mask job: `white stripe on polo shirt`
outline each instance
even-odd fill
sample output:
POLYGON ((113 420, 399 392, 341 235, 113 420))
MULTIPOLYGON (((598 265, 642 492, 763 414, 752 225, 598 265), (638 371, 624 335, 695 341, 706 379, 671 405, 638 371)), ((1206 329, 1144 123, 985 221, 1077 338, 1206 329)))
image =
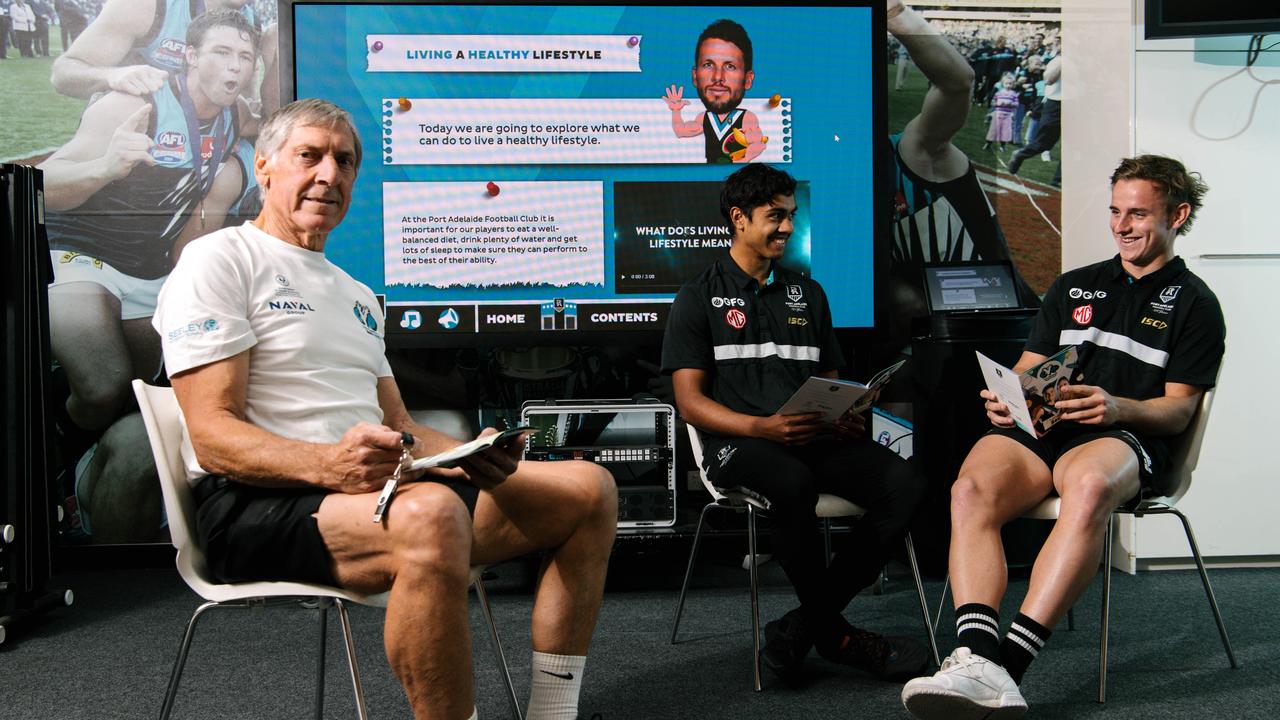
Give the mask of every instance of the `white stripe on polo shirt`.
POLYGON ((1164 369, 1169 359, 1168 352, 1140 343, 1126 336, 1101 330, 1095 326, 1080 330, 1064 330, 1060 332, 1059 344, 1064 345, 1077 345, 1087 341, 1099 346, 1125 353, 1138 360, 1164 369))
POLYGON ((819 361, 821 351, 819 347, 770 343, 749 344, 718 345, 714 347, 714 357, 716 361, 747 359, 757 359, 775 356, 788 360, 819 361))

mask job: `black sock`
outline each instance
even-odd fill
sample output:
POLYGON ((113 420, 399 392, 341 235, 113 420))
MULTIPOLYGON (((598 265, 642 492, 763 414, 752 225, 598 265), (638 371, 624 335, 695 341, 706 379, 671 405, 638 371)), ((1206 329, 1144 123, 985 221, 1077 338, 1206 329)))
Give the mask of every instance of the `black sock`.
POLYGON ((1052 634, 1049 630, 1020 612, 1015 618, 1007 635, 1000 645, 1001 662, 1015 682, 1020 684, 1027 669, 1052 634))
POLYGON ((990 607, 979 603, 968 603, 956 608, 956 620, 958 644, 968 648, 974 653, 996 663, 1001 663, 998 611, 990 607))

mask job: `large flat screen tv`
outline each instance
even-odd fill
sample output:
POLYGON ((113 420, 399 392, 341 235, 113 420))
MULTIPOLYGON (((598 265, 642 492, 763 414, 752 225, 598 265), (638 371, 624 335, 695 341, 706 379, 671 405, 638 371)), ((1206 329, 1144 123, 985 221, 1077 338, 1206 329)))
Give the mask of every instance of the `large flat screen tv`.
POLYGON ((1249 35, 1280 32, 1280 4, 1273 0, 1236 0, 1225 2, 1209 2, 1205 0, 1145 0, 1145 38, 1186 38, 1204 36, 1249 35))
POLYGON ((379 2, 280 0, 283 95, 329 99, 352 112, 365 149, 350 212, 325 245, 329 258, 385 298, 389 344, 420 346, 489 342, 550 343, 617 340, 627 333, 659 335, 676 290, 729 248, 732 236, 718 209, 719 183, 743 161, 769 162, 797 177, 799 216, 783 262, 820 280, 828 292, 837 328, 873 326, 873 238, 879 221, 874 179, 883 141, 883 6, 860 2, 818 7, 750 3, 706 6, 379 2), (739 38, 741 92, 703 83, 712 113, 694 86, 695 50, 703 30, 724 18, 739 26, 747 38, 739 38), (680 105, 678 133, 672 105, 680 105))

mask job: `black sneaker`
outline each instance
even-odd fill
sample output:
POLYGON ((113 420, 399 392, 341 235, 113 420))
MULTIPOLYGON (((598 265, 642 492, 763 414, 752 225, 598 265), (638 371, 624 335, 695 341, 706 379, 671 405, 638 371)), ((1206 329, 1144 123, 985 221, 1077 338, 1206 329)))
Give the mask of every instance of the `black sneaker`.
POLYGON ((862 670, 880 679, 890 681, 904 681, 925 674, 929 661, 928 651, 923 644, 905 637, 887 637, 849 625, 846 638, 829 646, 818 645, 818 652, 823 658, 835 663, 846 665, 862 670))
POLYGON ((790 687, 797 687, 803 679, 803 662, 813 643, 799 608, 796 608, 780 618, 765 624, 765 645, 761 648, 760 658, 762 665, 790 687))

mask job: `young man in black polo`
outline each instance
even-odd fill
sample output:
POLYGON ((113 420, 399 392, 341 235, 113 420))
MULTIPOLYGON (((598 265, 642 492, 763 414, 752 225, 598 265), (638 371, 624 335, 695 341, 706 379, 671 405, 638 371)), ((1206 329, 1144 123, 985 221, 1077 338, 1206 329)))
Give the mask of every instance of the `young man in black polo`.
POLYGON ((676 400, 683 418, 703 432, 705 468, 715 486, 748 490, 766 502, 774 528, 774 550, 797 593, 801 606, 767 625, 762 663, 790 684, 800 680, 803 660, 812 646, 827 660, 854 666, 886 679, 906 679, 925 670, 928 653, 921 644, 902 638, 887 638, 849 625, 841 613, 857 592, 873 583, 894 548, 900 547, 925 485, 904 459, 866 437, 865 417, 850 414, 834 425, 821 423, 816 414, 778 416, 777 409, 812 374, 835 378, 842 361, 825 292, 815 280, 780 265, 796 212, 795 181, 789 174, 760 163, 743 167, 725 180, 720 208, 734 235, 730 252, 683 287, 674 301, 664 341, 663 369, 672 375, 676 400), (817 494, 834 493, 867 509, 867 516, 855 525, 830 566, 826 568, 815 513, 817 494))
POLYGON ((934 676, 910 681, 901 694, 907 709, 919 718, 1018 717, 1028 708, 1017 686, 1053 628, 1095 577, 1111 510, 1144 494, 1161 495, 1170 455, 1164 439, 1185 431, 1205 390, 1214 386, 1225 345, 1225 323, 1215 294, 1174 255, 1174 239, 1190 227, 1207 187, 1174 159, 1147 155, 1123 160, 1112 176, 1111 228, 1119 253, 1109 260, 1065 273, 1049 288, 1016 371, 1032 367, 1065 346, 1078 345, 1084 384, 1060 386, 1055 404, 1062 420, 1040 439, 1014 427, 1007 407, 986 390, 981 392, 993 429, 972 448, 952 489, 950 563, 959 645, 934 676), (1028 592, 1004 640, 1000 637, 997 611, 1008 581, 999 528, 1055 492, 1062 498, 1060 515, 1033 566, 1028 592))

